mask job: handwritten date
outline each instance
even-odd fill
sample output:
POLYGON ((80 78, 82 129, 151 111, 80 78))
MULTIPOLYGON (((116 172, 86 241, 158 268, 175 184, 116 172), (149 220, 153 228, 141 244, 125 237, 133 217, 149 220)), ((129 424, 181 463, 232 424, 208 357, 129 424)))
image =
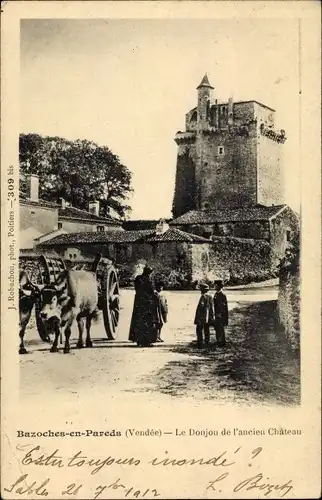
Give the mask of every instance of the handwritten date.
POLYGON ((149 494, 149 498, 154 498, 160 496, 156 489, 146 489, 141 492, 141 490, 136 490, 132 485, 130 488, 121 483, 121 479, 119 478, 108 486, 97 486, 94 498, 96 500, 103 492, 106 488, 110 488, 116 490, 121 490, 124 492, 124 496, 127 497, 130 495, 135 498, 143 498, 149 494))
MULTIPOLYGON (((35 495, 33 497, 47 497, 49 493, 46 487, 47 487, 50 482, 50 478, 45 479, 41 484, 34 481, 28 485, 27 480, 29 481, 28 474, 24 474, 17 479, 9 488, 4 488, 5 491, 16 495, 23 496, 35 495)), ((96 500, 101 496, 104 491, 109 489, 123 491, 124 497, 135 498, 155 498, 160 496, 160 493, 155 489, 142 489, 144 490, 137 489, 133 486, 128 487, 122 483, 120 478, 119 478, 108 485, 100 485, 96 487, 94 495, 94 500, 96 500)), ((71 483, 64 488, 61 493, 63 497, 76 497, 83 486, 82 484, 71 483)))

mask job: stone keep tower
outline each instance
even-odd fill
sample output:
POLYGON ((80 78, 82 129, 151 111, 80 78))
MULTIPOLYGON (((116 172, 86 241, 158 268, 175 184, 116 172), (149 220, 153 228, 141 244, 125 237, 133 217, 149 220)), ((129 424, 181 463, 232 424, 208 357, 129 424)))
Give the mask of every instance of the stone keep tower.
POLYGON ((217 99, 213 100, 213 89, 206 74, 197 88, 198 94, 198 106, 186 114, 186 127, 184 132, 177 132, 175 139, 178 146, 175 191, 173 206, 173 216, 177 217, 191 210, 201 210, 244 207, 260 204, 268 206, 283 204, 283 182, 282 147, 286 139, 284 130, 276 131, 274 127, 275 119, 275 110, 256 101, 243 101, 235 102, 230 98, 226 103, 218 103, 217 99))

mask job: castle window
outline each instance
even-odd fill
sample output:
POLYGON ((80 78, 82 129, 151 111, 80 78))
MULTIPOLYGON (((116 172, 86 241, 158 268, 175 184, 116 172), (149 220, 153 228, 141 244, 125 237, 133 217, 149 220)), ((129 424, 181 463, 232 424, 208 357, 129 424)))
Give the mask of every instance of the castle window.
POLYGON ((286 230, 286 241, 289 242, 290 242, 291 238, 291 232, 290 230, 286 230))
POLYGON ((62 229, 62 222, 58 222, 58 229, 62 229))
POLYGON ((218 149, 218 154, 219 156, 223 156, 224 154, 224 148, 223 146, 219 146, 218 149))
POLYGON ((104 232, 104 226, 97 226, 97 232, 104 232))

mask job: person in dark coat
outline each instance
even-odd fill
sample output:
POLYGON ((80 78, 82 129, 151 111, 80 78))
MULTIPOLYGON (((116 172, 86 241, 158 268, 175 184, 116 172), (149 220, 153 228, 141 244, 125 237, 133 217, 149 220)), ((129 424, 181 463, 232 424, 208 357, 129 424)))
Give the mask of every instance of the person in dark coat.
POLYGON ((129 340, 136 342, 138 346, 144 347, 148 347, 157 340, 158 324, 160 323, 158 301, 157 293, 155 292, 151 278, 151 275, 153 271, 149 266, 145 266, 143 273, 135 278, 135 296, 133 309, 130 327, 129 340))
POLYGON ((221 280, 217 280, 219 281, 215 281, 215 286, 216 292, 214 296, 214 309, 215 317, 214 324, 216 336, 217 343, 219 347, 223 347, 226 345, 225 332, 225 327, 228 326, 228 308, 226 295, 222 292, 223 284, 221 280))
POLYGON ((213 299, 209 293, 209 286, 206 284, 201 284, 199 288, 200 288, 201 294, 196 311, 194 323, 196 325, 197 345, 199 349, 202 345, 204 340, 206 345, 209 344, 210 338, 210 325, 213 324, 214 318, 214 308, 213 299))

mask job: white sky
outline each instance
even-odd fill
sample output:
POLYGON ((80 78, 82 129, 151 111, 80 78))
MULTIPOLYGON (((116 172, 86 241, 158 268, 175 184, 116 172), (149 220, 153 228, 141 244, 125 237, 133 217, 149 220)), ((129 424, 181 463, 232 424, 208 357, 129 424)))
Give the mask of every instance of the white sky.
POLYGON ((284 146, 286 202, 298 211, 300 198, 299 177, 299 77, 298 28, 296 20, 224 20, 56 20, 25 20, 21 22, 21 132, 60 136, 69 139, 87 139, 109 147, 133 173, 134 194, 130 202, 133 209, 131 218, 154 218, 171 216, 177 149, 174 139, 175 132, 184 129, 185 113, 195 106, 197 97, 196 88, 207 71, 211 85, 215 86, 214 97, 225 102, 231 94, 235 100, 257 100, 277 110, 276 127, 285 129, 288 139, 284 146))

